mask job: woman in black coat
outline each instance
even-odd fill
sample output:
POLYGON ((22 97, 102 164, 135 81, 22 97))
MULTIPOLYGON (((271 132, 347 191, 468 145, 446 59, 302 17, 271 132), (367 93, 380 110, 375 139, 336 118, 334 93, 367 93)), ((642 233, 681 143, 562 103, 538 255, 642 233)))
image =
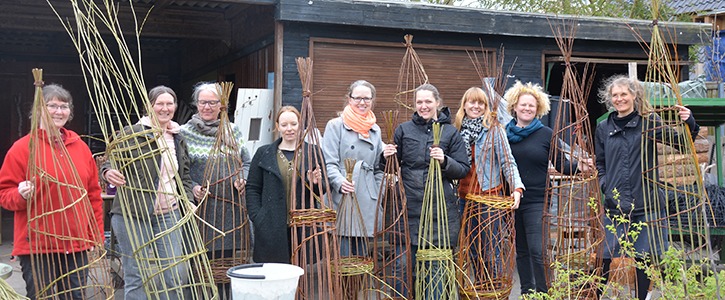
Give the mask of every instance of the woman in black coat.
MULTIPOLYGON (((286 106, 281 108, 277 115, 276 126, 281 137, 271 144, 260 147, 255 154, 250 165, 249 175, 246 187, 247 209, 254 228, 254 243, 253 260, 258 263, 272 262, 285 263, 291 263, 291 242, 288 224, 289 214, 288 199, 291 192, 292 180, 297 180, 297 187, 304 186, 301 179, 294 174, 294 152, 297 145, 300 120, 301 116, 298 110, 290 106, 286 106)), ((307 174, 308 180, 312 182, 312 186, 316 186, 321 177, 321 171, 319 167, 307 174)), ((297 189, 296 193, 297 205, 301 202, 302 189, 297 189)), ((305 143, 302 148, 305 152, 308 147, 305 143)), ((309 166, 305 166, 304 170, 313 170, 309 166)))

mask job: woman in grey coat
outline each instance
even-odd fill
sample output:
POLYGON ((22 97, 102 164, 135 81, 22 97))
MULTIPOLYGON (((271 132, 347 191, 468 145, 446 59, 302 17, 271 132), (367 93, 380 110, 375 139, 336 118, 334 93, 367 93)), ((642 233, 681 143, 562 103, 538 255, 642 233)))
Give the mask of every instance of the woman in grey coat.
POLYGON ((340 255, 345 256, 368 256, 367 244, 368 238, 373 236, 375 228, 375 222, 381 210, 377 200, 383 172, 379 167, 379 162, 383 147, 380 128, 376 123, 376 118, 371 109, 374 103, 376 90, 374 86, 365 80, 359 80, 352 83, 348 89, 346 106, 340 116, 327 122, 322 147, 325 158, 327 171, 331 187, 331 197, 335 209, 338 213, 337 231, 340 236, 340 255), (343 201, 343 195, 354 192, 357 200, 357 205, 351 201, 343 201), (345 160, 349 158, 356 160, 353 170, 345 169, 345 160), (346 176, 347 172, 352 172, 352 181, 347 181, 346 176))

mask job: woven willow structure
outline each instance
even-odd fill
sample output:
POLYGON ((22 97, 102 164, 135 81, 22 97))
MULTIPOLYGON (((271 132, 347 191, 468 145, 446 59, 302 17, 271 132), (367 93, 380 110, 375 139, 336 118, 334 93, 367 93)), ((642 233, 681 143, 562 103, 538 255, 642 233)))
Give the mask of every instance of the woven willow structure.
MULTIPOLYGON (((674 105, 682 105, 682 97, 679 90, 678 83, 681 76, 677 61, 679 57, 675 47, 668 46, 665 40, 676 40, 676 33, 663 30, 658 23, 661 1, 652 0, 653 23, 651 38, 647 48, 649 54, 644 95, 651 105, 646 105, 640 112, 644 119, 649 120, 642 127, 642 182, 644 195, 659 195, 658 199, 645 199, 645 213, 649 216, 647 229, 650 236, 650 248, 664 251, 671 247, 679 248, 678 258, 693 264, 692 268, 702 270, 714 270, 713 255, 710 240, 710 223, 712 216, 709 200, 705 191, 692 136, 688 127, 680 118, 674 105), (656 157, 648 157, 648 153, 655 153, 656 157), (655 165, 647 165, 647 161, 653 161, 655 165)), ((700 285, 704 285, 705 277, 687 278, 685 271, 676 273, 664 271, 665 278, 653 277, 654 286, 668 294, 669 285, 684 288, 685 296, 693 299, 703 297, 699 290, 691 288, 694 280, 700 285)), ((659 267, 662 257, 653 255, 652 260, 654 266, 659 267)), ((723 279, 716 273, 711 278, 723 285, 723 279)))
POLYGON ((317 133, 315 118, 312 108, 310 88, 313 62, 310 58, 296 58, 297 65, 303 89, 303 94, 299 140, 295 153, 294 170, 295 178, 300 178, 304 186, 297 186, 297 180, 293 180, 290 196, 290 225, 292 237, 292 263, 306 269, 305 273, 300 279, 298 288, 297 299, 342 299, 340 275, 346 274, 348 266, 339 262, 339 246, 336 233, 336 213, 322 196, 330 193, 323 154, 320 148, 320 138, 317 133), (323 179, 314 184, 308 179, 308 174, 317 169, 321 170, 323 179), (295 195, 299 189, 302 195, 299 203, 295 195))
MULTIPOLYGON (((353 254, 352 249, 360 249, 366 252, 370 249, 369 240, 366 236, 347 236, 351 250, 348 255, 340 255, 339 261, 336 265, 336 271, 339 273, 342 285, 341 292, 343 299, 356 299, 359 293, 368 291, 372 286, 372 276, 374 267, 373 258, 365 253, 353 254)), ((337 214, 337 228, 338 232, 358 232, 367 233, 359 204, 355 193, 348 193, 343 195, 337 214)), ((344 163, 346 172, 346 178, 349 182, 353 182, 353 171, 355 168, 356 160, 352 158, 345 158, 344 163)))
MULTIPOLYGON (((448 216, 443 186, 443 181, 440 162, 432 157, 429 163, 428 175, 425 186, 420 222, 418 241, 418 249, 416 255, 416 267, 415 290, 416 299, 458 299, 455 278, 455 266, 453 258, 453 246, 450 240, 448 216)), ((435 121, 432 126, 433 140, 434 147, 440 144, 441 134, 441 124, 435 121)))
POLYGON ((88 191, 75 166, 58 130, 41 130, 41 123, 53 127, 54 125, 45 103, 42 88, 42 69, 32 69, 35 82, 35 91, 30 135, 28 165, 26 177, 35 187, 35 191, 27 201, 28 233, 32 273, 37 299, 71 298, 80 295, 86 299, 113 299, 114 295, 108 270, 109 266, 103 246, 103 236, 89 198, 88 191), (52 249, 69 251, 69 240, 77 252, 73 253, 52 253, 52 249), (70 280, 80 282, 79 291, 71 289, 70 280), (83 220, 88 228, 78 228, 80 224, 78 220, 83 220))
MULTIPOLYGON (((198 214, 204 220, 200 222, 202 239, 207 249, 214 280, 217 284, 230 283, 230 279, 226 274, 228 269, 235 266, 251 262, 252 255, 250 223, 248 218, 243 189, 239 190, 233 184, 243 179, 241 152, 243 146, 239 145, 234 135, 233 125, 229 119, 227 111, 230 96, 233 86, 232 82, 224 82, 217 85, 217 92, 220 96, 221 106, 220 121, 215 142, 204 170, 204 178, 203 187, 208 193, 205 199, 200 202, 198 214)), ((229 295, 221 295, 222 298, 229 295)))
MULTIPOLYGON (((144 127, 136 124, 136 120, 147 112, 153 124, 158 124, 158 120, 150 104, 142 75, 139 39, 142 23, 134 18, 134 28, 135 47, 129 47, 117 18, 119 6, 115 1, 80 1, 70 0, 73 16, 63 16, 50 4, 67 32, 79 55, 80 63, 92 106, 107 145, 107 155, 112 169, 118 170, 125 176, 127 184, 117 188, 117 200, 121 203, 122 214, 132 251, 132 258, 137 261, 145 292, 149 299, 159 299, 173 296, 180 299, 217 299, 217 293, 206 252, 197 223, 197 219, 187 194, 177 190, 164 192, 165 196, 176 198, 180 213, 178 218, 171 216, 174 225, 155 234, 146 230, 154 219, 159 223, 161 216, 152 214, 154 202, 144 196, 157 191, 145 188, 143 183, 159 174, 161 159, 172 160, 166 153, 169 146, 162 137, 163 131, 157 127, 144 127), (182 247, 169 245, 167 241, 178 238, 181 242, 182 247), (160 253, 166 253, 166 259, 158 259, 160 253)), ((177 187, 184 187, 178 172, 173 178, 177 187)))
POLYGON ((510 196, 510 189, 504 189, 504 182, 513 188, 515 167, 503 125, 500 121, 499 109, 503 102, 501 95, 507 83, 503 71, 504 55, 501 47, 499 61, 492 61, 491 55, 482 47, 481 58, 474 52, 468 54, 481 80, 483 90, 489 102, 483 108, 490 111, 490 118, 482 121, 488 129, 483 145, 492 145, 478 152, 473 151, 472 167, 475 171, 473 182, 466 194, 458 243, 458 253, 456 257, 457 275, 461 299, 507 299, 512 289, 516 254, 514 245, 515 239, 513 200, 510 196), (479 181, 479 176, 501 179, 501 186, 482 187, 479 181))
POLYGON ((598 281, 595 276, 601 275, 601 247, 604 236, 601 222, 602 214, 601 198, 596 169, 592 168, 586 172, 577 172, 577 163, 568 163, 569 161, 583 163, 592 158, 594 151, 592 140, 592 132, 586 105, 592 82, 587 73, 588 66, 585 66, 583 74, 579 74, 570 61, 573 47, 576 25, 558 27, 551 25, 558 45, 565 59, 565 65, 559 105, 556 115, 549 155, 549 159, 558 171, 547 184, 546 195, 543 214, 543 256, 548 286, 564 284, 572 297, 578 299, 597 299, 598 281), (553 263, 561 263, 562 269, 570 273, 570 281, 565 283, 554 282, 557 276, 553 267, 553 263))
MULTIPOLYGON (((406 197, 400 170, 400 165, 397 155, 391 155, 386 161, 383 179, 381 185, 379 199, 382 214, 377 214, 384 220, 376 220, 376 224, 374 244, 373 260, 376 264, 374 273, 380 280, 375 288, 378 292, 377 299, 406 299, 411 291, 412 271, 410 257, 410 235, 408 225, 406 197)), ((397 128, 399 111, 383 111, 383 113, 388 143, 393 143, 394 128, 397 128)))
POLYGON ((404 37, 406 49, 399 71, 399 74, 397 90, 394 100, 398 105, 406 108, 412 111, 415 111, 415 89, 421 85, 429 82, 429 80, 422 63, 420 59, 412 45, 413 35, 407 33, 404 37))

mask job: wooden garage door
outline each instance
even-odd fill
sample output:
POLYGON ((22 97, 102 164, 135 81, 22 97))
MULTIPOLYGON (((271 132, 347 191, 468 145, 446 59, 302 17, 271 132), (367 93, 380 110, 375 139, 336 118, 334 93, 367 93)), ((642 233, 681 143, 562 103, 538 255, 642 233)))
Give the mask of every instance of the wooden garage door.
MULTIPOLYGON (((322 39, 311 39, 311 56, 314 62, 313 71, 313 104, 318 128, 323 131, 327 121, 337 116, 346 104, 346 95, 349 84, 358 79, 368 80, 376 87, 377 93, 374 111, 378 117, 378 125, 384 127, 381 111, 399 109, 401 122, 410 119, 412 111, 398 107, 394 100, 398 82, 399 70, 405 51, 404 43, 388 43, 361 41, 322 39)), ((466 51, 478 51, 480 57, 481 48, 432 45, 418 45, 414 43, 414 47, 420 58, 429 77, 429 81, 439 89, 444 105, 451 108, 453 115, 458 108, 461 97, 468 88, 481 85, 480 80, 466 51)))

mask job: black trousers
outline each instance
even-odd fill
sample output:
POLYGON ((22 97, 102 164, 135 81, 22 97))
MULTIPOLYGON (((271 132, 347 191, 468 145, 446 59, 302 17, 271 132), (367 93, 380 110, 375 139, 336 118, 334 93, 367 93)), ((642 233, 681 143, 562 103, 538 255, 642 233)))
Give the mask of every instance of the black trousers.
POLYGON ((87 298, 84 288, 86 284, 88 275, 88 269, 77 269, 88 265, 88 257, 86 251, 66 254, 62 253, 23 255, 18 256, 22 270, 22 275, 26 285, 27 297, 34 300, 39 296, 46 297, 56 294, 60 300, 68 299, 79 300, 87 298), (51 286, 51 283, 62 276, 63 278, 51 286))

